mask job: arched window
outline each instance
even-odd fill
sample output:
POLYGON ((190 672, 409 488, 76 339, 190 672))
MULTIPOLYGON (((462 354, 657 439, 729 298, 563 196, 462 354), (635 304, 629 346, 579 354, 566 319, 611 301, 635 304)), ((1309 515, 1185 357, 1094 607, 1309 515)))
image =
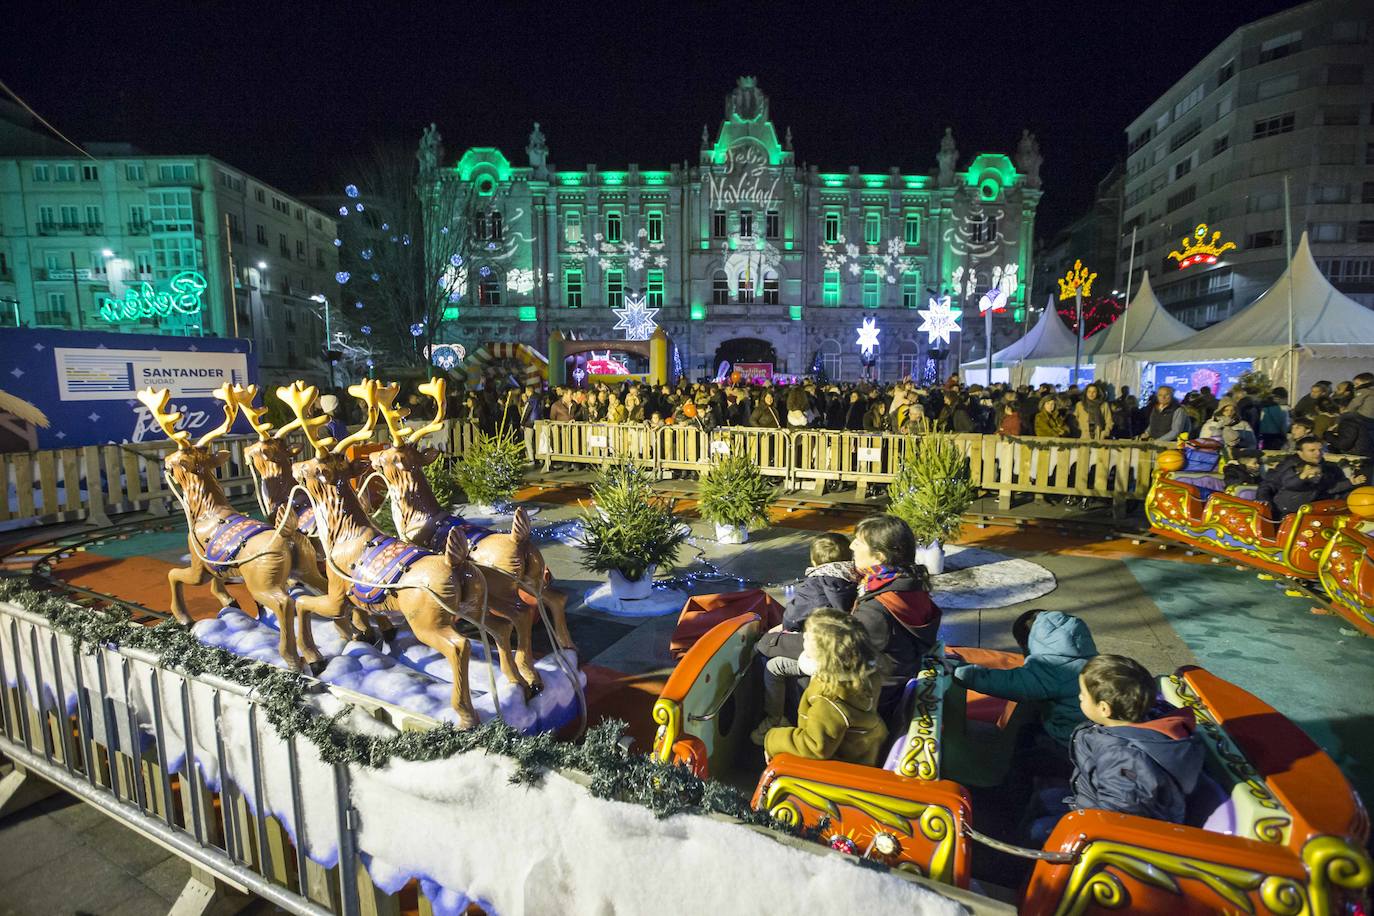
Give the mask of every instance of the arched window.
POLYGON ((821 342, 820 348, 822 362, 827 378, 834 380, 840 378, 841 368, 841 345, 837 340, 829 338, 821 342))
POLYGON ((776 272, 770 270, 765 272, 763 283, 763 300, 765 304, 776 305, 780 303, 780 283, 779 278, 776 272))
POLYGON ((728 304, 730 295, 728 276, 723 270, 718 270, 713 274, 712 283, 712 305, 723 305, 728 304))
POLYGON ((755 290, 754 283, 756 278, 750 274, 748 270, 741 270, 738 274, 737 278, 738 282, 738 302, 742 304, 750 304, 754 302, 755 296, 755 290))

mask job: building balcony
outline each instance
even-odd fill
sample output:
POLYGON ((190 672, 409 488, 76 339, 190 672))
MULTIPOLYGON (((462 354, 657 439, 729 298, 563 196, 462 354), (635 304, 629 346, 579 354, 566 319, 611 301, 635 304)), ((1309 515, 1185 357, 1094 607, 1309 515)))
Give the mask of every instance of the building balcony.
POLYGON ((82 229, 86 235, 99 235, 103 233, 103 223, 99 222, 87 222, 82 225, 82 229))
POLYGON ((127 234, 135 236, 150 234, 150 223, 146 221, 141 222, 130 222, 127 226, 127 234))
POLYGON ((53 235, 57 233, 58 229, 58 224, 50 222, 39 222, 36 227, 38 235, 53 235))
POLYGON ((34 321, 37 326, 59 327, 70 328, 72 324, 72 315, 65 311, 49 311, 43 310, 35 312, 34 321))
POLYGON ((63 222, 58 224, 58 231, 70 232, 79 231, 83 229, 83 224, 72 222, 63 222))

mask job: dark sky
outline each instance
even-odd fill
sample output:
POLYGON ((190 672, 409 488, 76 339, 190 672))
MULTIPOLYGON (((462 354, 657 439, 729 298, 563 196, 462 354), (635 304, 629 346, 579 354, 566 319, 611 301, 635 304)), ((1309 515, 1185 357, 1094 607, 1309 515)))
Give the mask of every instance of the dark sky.
POLYGON ((450 156, 471 145, 498 145, 520 166, 531 121, 540 121, 558 167, 660 167, 695 156, 703 122, 715 133, 723 113, 723 99, 739 74, 757 75, 780 133, 791 125, 798 159, 831 170, 932 170, 942 128, 953 126, 963 162, 980 150, 1012 152, 1023 126, 1038 133, 1045 161, 1040 229, 1052 232, 1090 204, 1095 183, 1123 153, 1125 125, 1236 26, 1294 5, 1290 2, 1069 2, 852 4, 733 4, 617 7, 613 4, 376 3, 82 3, 30 2, 12 4, 0 36, 0 79, 74 140, 130 140, 155 153, 209 152, 293 193, 333 190, 375 139, 415 141, 425 123, 437 121, 450 156))

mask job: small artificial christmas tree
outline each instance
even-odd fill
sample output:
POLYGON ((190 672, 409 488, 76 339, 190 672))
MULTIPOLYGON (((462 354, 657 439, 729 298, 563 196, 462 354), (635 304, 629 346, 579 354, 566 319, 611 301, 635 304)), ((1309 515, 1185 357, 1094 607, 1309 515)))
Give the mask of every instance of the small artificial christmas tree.
POLYGON ((959 446, 951 436, 927 433, 920 436, 912 449, 901 461, 898 473, 889 491, 889 512, 906 521, 912 530, 917 544, 936 550, 942 569, 944 544, 960 532, 962 515, 976 498, 976 490, 971 483, 967 462, 959 446))
POLYGON ((630 462, 605 467, 592 488, 593 503, 581 515, 583 565, 588 570, 600 573, 616 572, 630 583, 640 580, 655 567, 674 563, 689 530, 673 512, 670 506, 653 491, 644 470, 630 462))
MULTIPOLYGON (((469 504, 492 507, 508 505, 524 481, 527 461, 523 442, 507 434, 500 428, 494 436, 478 431, 473 441, 460 458, 453 460, 452 478, 466 495, 469 504)), ((446 504, 434 477, 429 479, 442 505, 446 504)))
POLYGON ((774 487, 761 473, 757 465, 746 455, 739 454, 713 463, 701 479, 698 494, 699 508, 702 516, 716 526, 718 540, 740 543, 747 538, 747 530, 766 526, 769 520, 767 508, 777 499, 774 487))

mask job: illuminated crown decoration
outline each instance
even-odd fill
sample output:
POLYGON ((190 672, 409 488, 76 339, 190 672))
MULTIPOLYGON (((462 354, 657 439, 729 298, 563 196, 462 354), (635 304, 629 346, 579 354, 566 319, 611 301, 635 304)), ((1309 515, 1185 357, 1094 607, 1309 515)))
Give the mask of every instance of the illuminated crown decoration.
POLYGON ((1182 240, 1182 251, 1171 251, 1167 257, 1177 260, 1179 269, 1184 269, 1195 264, 1216 264, 1219 256, 1226 251, 1237 247, 1235 243, 1230 241, 1218 244, 1222 234, 1219 230, 1213 232, 1209 241, 1207 235, 1209 227, 1203 222, 1195 228, 1191 238, 1185 236, 1182 240))
POLYGON ((1092 283, 1098 275, 1094 272, 1090 273, 1080 260, 1076 260, 1073 268, 1062 278, 1057 281, 1060 288, 1060 300, 1074 298, 1081 291, 1085 298, 1090 295, 1092 283))

